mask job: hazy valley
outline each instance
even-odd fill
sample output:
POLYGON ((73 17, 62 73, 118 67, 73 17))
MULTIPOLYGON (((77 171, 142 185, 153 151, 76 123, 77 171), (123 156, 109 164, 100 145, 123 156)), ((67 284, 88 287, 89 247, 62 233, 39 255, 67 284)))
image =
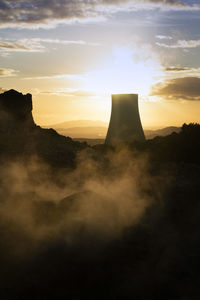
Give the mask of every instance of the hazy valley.
MULTIPOLYGON (((47 126, 42 126, 45 128, 51 128, 55 129, 58 133, 62 135, 71 137, 71 138, 82 141, 85 141, 92 145, 104 143, 108 128, 108 124, 104 122, 100 121, 81 120, 78 120, 74 121, 69 121, 62 123, 55 124, 47 126)), ((146 139, 151 139, 157 136, 165 136, 175 132, 177 133, 180 132, 180 127, 171 126, 166 128, 150 130, 152 129, 144 129, 144 131, 146 139)))

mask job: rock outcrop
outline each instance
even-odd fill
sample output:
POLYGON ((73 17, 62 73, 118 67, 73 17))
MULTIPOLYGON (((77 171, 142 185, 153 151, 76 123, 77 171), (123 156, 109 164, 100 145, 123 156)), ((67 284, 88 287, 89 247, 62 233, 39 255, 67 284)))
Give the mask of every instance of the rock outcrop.
POLYGON ((69 167, 74 165, 76 154, 76 152, 87 146, 86 144, 73 141, 71 138, 60 135, 53 129, 45 129, 35 124, 32 114, 32 95, 28 94, 24 95, 14 90, 10 90, 1 94, 0 95, 0 161, 5 161, 5 158, 13 159, 20 158, 24 158, 32 156, 36 156, 53 166, 58 167, 69 167))
POLYGON ((21 126, 30 127, 34 127, 35 125, 32 114, 32 95, 30 94, 23 95, 23 94, 18 92, 14 90, 10 90, 0 94, 0 120, 2 127, 6 122, 8 127, 17 127, 21 126))

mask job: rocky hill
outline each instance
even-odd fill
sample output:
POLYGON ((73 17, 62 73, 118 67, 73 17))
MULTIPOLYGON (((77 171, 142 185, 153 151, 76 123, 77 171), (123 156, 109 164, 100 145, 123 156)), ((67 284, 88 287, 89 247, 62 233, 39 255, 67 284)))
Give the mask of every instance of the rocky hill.
POLYGON ((56 167, 57 166, 69 167, 73 165, 76 154, 76 152, 87 146, 84 143, 74 142, 71 138, 60 135, 53 129, 44 129, 34 123, 32 112, 32 98, 31 94, 24 95, 14 90, 10 90, 1 94, 0 95, 0 159, 5 159, 5 157, 12 158, 23 157, 23 158, 35 155, 56 167))

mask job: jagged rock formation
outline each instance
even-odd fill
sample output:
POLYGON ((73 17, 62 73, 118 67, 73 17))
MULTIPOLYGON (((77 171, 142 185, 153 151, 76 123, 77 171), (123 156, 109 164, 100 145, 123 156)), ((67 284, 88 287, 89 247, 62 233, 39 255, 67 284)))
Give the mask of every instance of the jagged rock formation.
POLYGON ((32 111, 32 95, 30 94, 23 95, 23 94, 18 92, 14 90, 10 90, 0 94, 0 116, 1 126, 3 122, 10 123, 9 125, 13 127, 15 126, 20 127, 18 126, 34 127, 35 125, 33 120, 32 111))
POLYGON ((12 158, 21 157, 25 158, 26 156, 30 157, 32 155, 37 156, 52 165, 61 167, 62 166, 67 167, 73 165, 75 160, 76 152, 86 146, 84 143, 74 142, 71 138, 62 136, 52 129, 44 129, 36 125, 33 119, 32 112, 32 95, 30 94, 24 95, 14 90, 10 90, 1 94, 0 95, 0 159, 4 160, 5 157, 12 158))

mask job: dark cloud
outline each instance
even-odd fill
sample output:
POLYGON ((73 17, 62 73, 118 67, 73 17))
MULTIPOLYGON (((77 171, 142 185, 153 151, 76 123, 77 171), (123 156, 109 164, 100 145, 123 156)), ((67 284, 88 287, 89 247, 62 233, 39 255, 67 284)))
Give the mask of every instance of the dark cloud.
POLYGON ((168 67, 164 69, 166 70, 165 71, 169 72, 173 72, 186 71, 191 70, 188 68, 182 67, 184 68, 178 67, 168 67))
POLYGON ((111 5, 115 7, 119 6, 119 4, 121 8, 125 4, 129 3, 134 10, 142 8, 140 6, 141 3, 144 10, 144 4, 148 4, 163 6, 174 7, 180 7, 183 9, 188 8, 192 8, 197 9, 192 5, 186 5, 184 1, 178 0, 145 0, 141 1, 137 0, 72 0, 36 0, 32 1, 28 0, 22 0, 12 1, 2 0, 0 3, 0 18, 2 27, 10 26, 23 25, 29 25, 35 26, 43 24, 48 24, 52 21, 60 21, 72 19, 76 18, 81 19, 89 17, 96 17, 102 15, 102 12, 106 12, 103 8, 111 5))
POLYGON ((200 78, 198 77, 186 77, 182 78, 177 78, 169 80, 164 83, 159 83, 155 85, 152 89, 151 96, 159 96, 164 98, 168 100, 189 100, 191 101, 200 100, 200 78))
POLYGON ((177 0, 142 0, 144 1, 132 0, 133 1, 129 0, 101 0, 97 1, 97 2, 105 4, 110 4, 112 5, 121 4, 125 2, 128 3, 126 2, 135 3, 142 2, 159 4, 170 5, 180 5, 184 6, 187 5, 183 2, 185 1, 177 0))

